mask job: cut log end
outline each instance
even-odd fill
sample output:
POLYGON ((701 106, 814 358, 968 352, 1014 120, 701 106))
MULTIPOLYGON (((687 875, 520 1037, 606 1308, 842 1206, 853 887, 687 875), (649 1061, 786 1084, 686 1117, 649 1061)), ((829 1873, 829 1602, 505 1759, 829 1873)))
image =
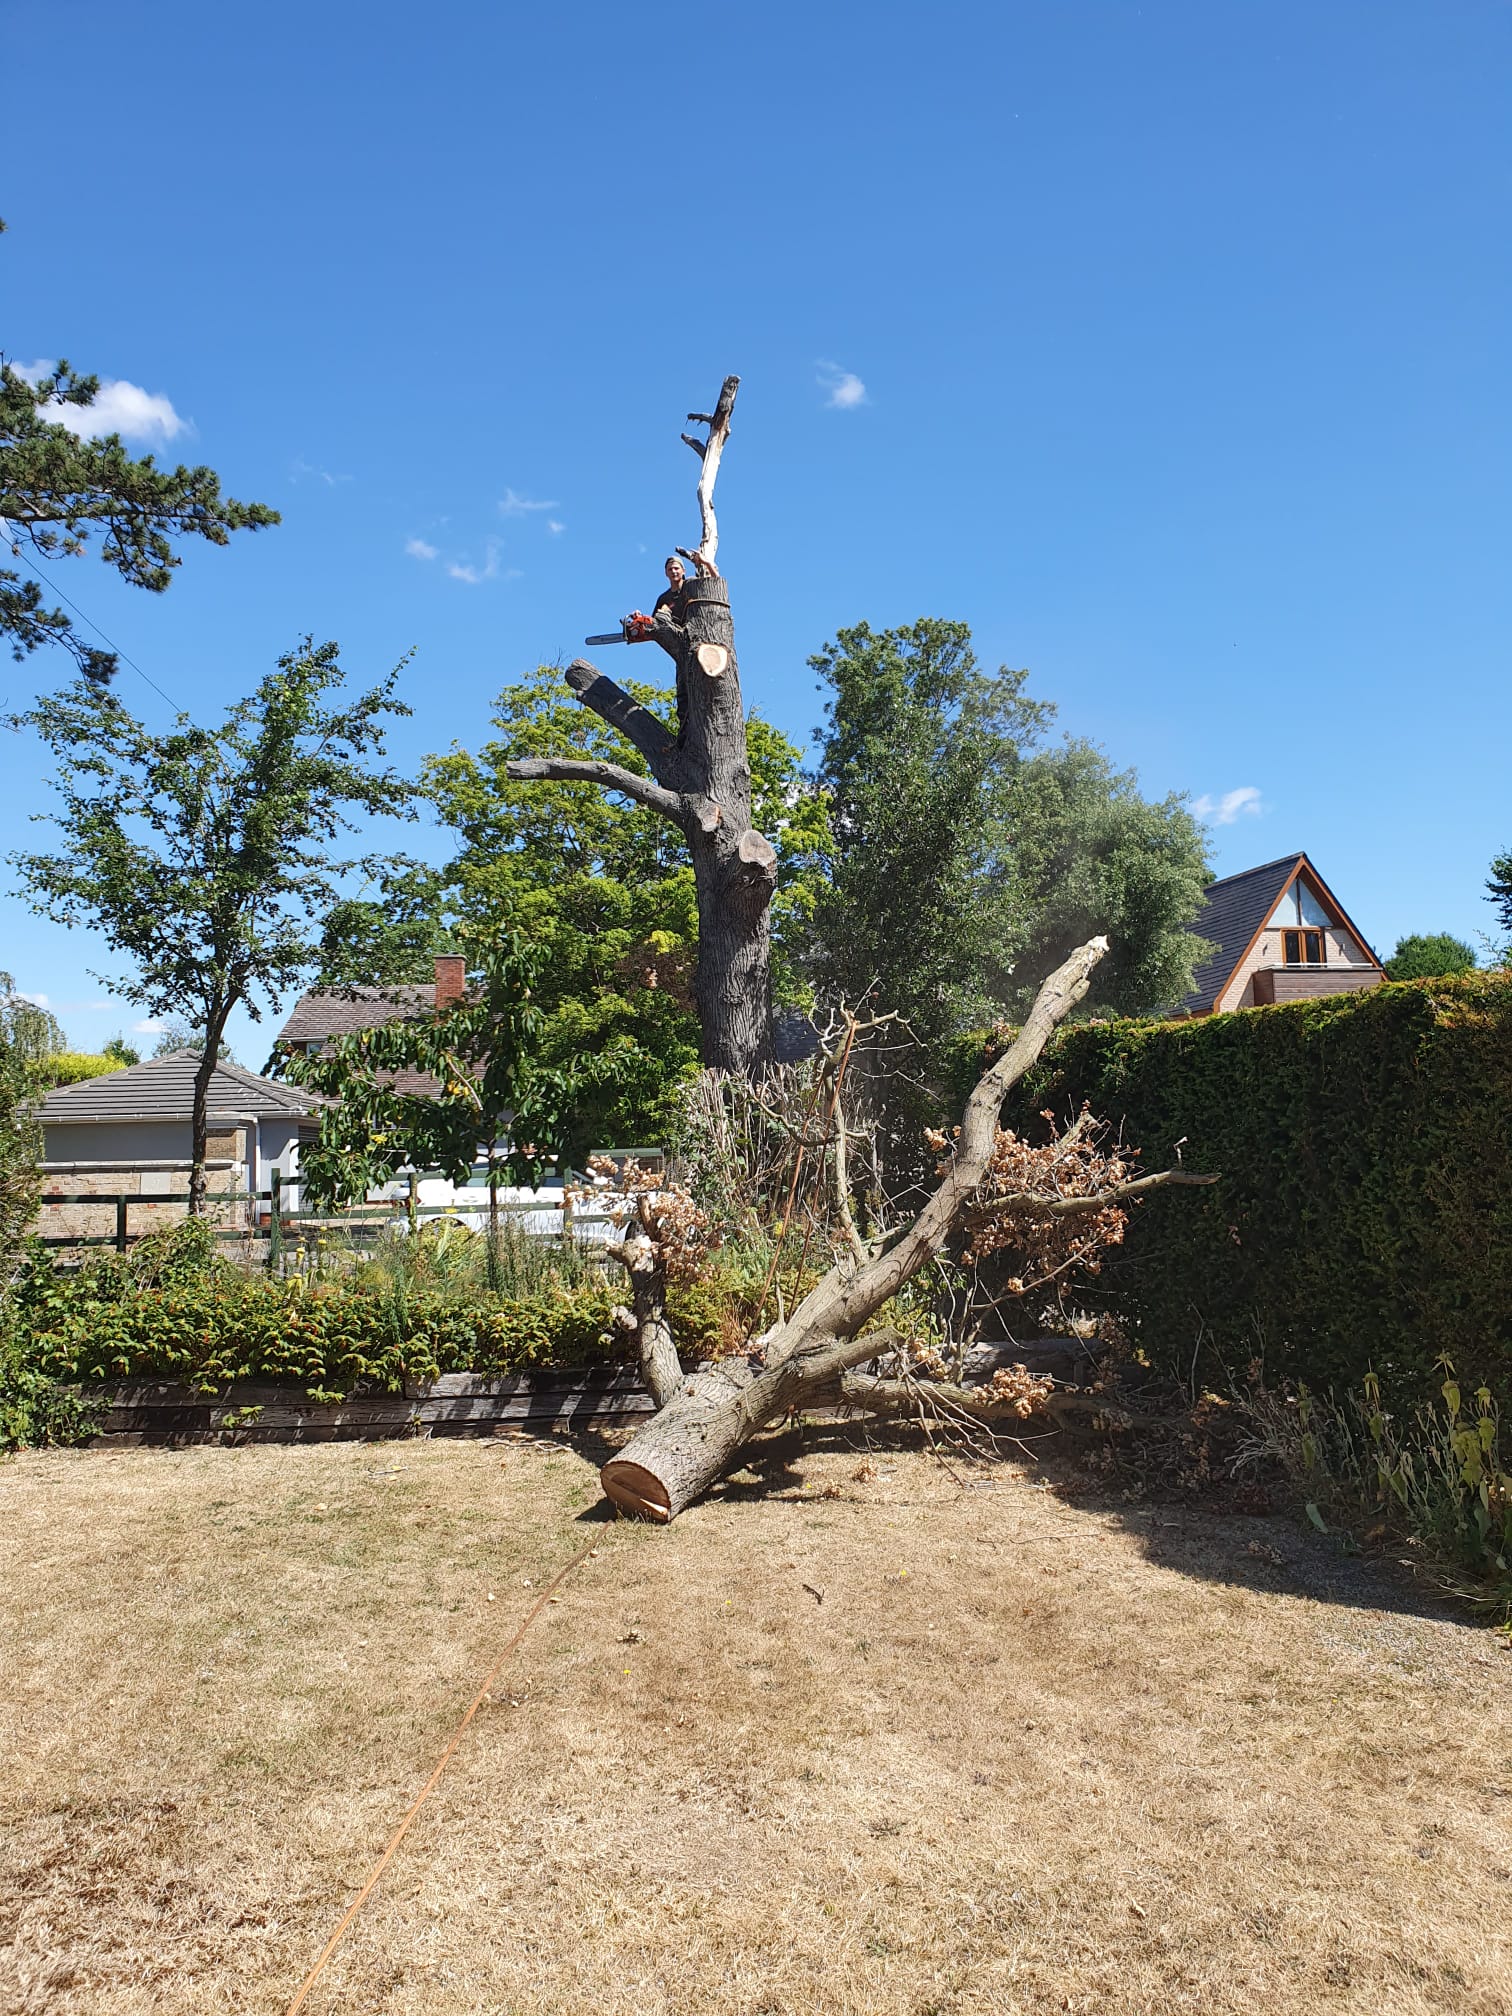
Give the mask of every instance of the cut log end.
POLYGON ((584 659, 575 659, 566 669, 563 675, 566 683, 572 691, 580 694, 602 676, 596 667, 584 659))
POLYGON ((775 849, 770 841, 755 828, 746 830, 740 837, 737 850, 740 861, 747 866, 775 875, 777 858, 775 849))
POLYGON ((726 671, 729 661, 729 651, 721 644, 705 642, 696 646, 695 657, 701 671, 710 678, 718 678, 726 671))
POLYGON ((605 1493, 620 1511, 627 1515, 666 1524, 671 1516, 669 1494, 665 1485, 648 1470, 638 1464, 614 1457, 601 1470, 601 1482, 605 1493))

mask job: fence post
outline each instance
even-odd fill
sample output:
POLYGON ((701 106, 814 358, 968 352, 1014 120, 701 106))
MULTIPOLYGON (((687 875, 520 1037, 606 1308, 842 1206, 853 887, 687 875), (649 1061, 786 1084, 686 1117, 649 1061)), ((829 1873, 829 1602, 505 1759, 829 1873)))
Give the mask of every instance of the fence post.
POLYGON ((120 1193, 116 1198, 116 1219, 115 1242, 117 1253, 126 1254, 128 1244, 127 1229, 128 1200, 126 1195, 120 1193))
POLYGON ((418 1231, 418 1198, 419 1176, 416 1170, 411 1169, 408 1178, 408 1194, 407 1213, 409 1229, 412 1236, 418 1231))
POLYGON ((282 1230, 281 1226, 282 1210, 282 1172, 276 1165, 271 1172, 270 1191, 270 1203, 271 1215, 269 1233, 269 1246, 268 1265, 270 1273, 276 1272, 282 1251, 282 1230))

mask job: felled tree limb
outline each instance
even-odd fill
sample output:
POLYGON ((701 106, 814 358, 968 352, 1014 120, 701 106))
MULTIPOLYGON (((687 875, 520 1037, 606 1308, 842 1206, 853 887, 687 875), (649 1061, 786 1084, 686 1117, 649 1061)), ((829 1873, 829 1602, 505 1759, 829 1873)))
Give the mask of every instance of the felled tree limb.
POLYGON ((859 1262, 852 1253, 833 1266, 786 1321, 777 1325, 751 1360, 726 1360, 682 1382, 676 1394, 601 1472, 605 1491, 622 1508, 660 1521, 670 1520, 723 1473, 748 1437, 780 1413, 807 1402, 843 1374, 902 1341, 889 1333, 867 1333, 865 1325, 904 1284, 943 1249, 987 1169, 994 1148, 1001 1105, 1008 1090, 1037 1059, 1054 1028, 1087 992, 1091 974, 1107 949, 1107 939, 1098 937, 1078 950, 1044 983, 1014 1045, 981 1077, 966 1106, 952 1162, 920 1214, 885 1251, 859 1262))

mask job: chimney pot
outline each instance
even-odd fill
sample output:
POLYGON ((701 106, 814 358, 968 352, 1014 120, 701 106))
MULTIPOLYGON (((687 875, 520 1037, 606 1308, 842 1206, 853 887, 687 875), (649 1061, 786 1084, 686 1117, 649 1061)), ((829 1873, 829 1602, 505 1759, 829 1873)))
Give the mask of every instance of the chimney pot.
POLYGON ((435 959, 434 1005, 438 1011, 462 1001, 466 988, 466 959, 459 955, 438 955, 435 959))

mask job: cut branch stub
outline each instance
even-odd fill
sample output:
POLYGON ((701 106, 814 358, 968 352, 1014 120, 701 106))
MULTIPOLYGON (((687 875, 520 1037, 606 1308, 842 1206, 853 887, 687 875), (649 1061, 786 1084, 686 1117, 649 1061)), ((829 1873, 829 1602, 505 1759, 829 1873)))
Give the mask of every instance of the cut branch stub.
POLYGON ((723 675, 729 665, 729 651, 725 646, 710 641, 696 645, 693 656, 701 671, 711 678, 717 678, 723 675))

